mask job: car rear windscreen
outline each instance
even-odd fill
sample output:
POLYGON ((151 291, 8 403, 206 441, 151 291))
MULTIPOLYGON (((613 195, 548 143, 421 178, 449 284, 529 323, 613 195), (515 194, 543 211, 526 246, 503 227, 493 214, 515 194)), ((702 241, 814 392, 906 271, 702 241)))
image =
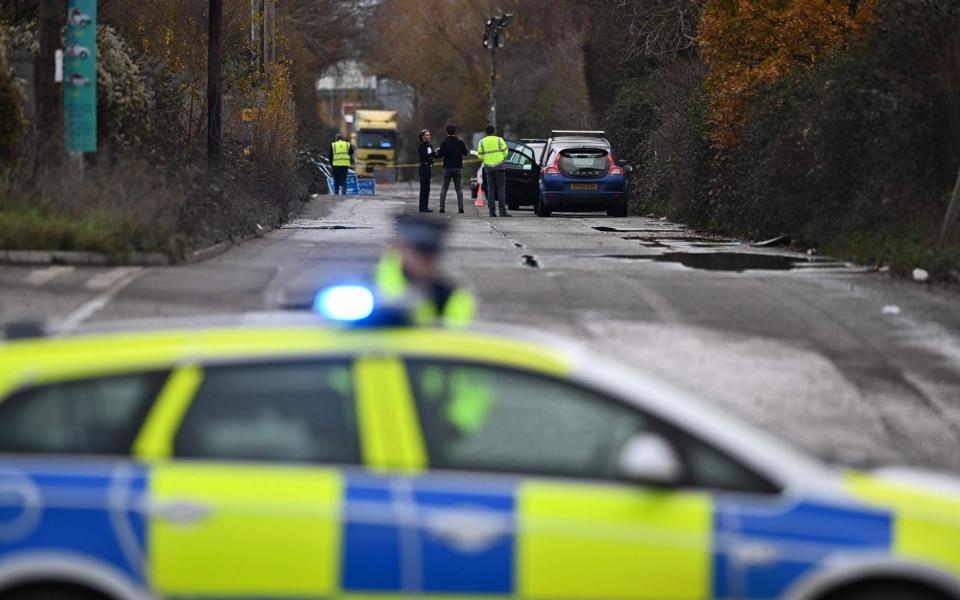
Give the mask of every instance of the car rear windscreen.
POLYGON ((609 168, 608 153, 603 149, 570 149, 560 152, 560 169, 562 174, 569 177, 600 177, 606 174, 609 168))

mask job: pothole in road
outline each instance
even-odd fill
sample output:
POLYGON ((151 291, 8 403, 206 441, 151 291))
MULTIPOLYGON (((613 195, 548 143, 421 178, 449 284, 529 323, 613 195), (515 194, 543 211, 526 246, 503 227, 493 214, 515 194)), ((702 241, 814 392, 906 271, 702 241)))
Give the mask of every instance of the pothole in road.
POLYGON ((602 232, 611 233, 661 233, 666 234, 683 232, 682 228, 639 229, 622 229, 606 226, 593 226, 592 229, 602 232))
POLYGON ((521 264, 524 266, 532 268, 540 268, 540 264, 534 256, 530 255, 523 255, 523 260, 521 264))
POLYGON ((693 253, 673 252, 654 257, 653 260, 660 262, 676 262, 690 268, 705 270, 740 272, 750 270, 793 270, 802 266, 809 266, 815 264, 816 260, 788 256, 760 254, 727 252, 709 253, 693 253))
POLYGON ((623 237, 622 239, 629 241, 639 241, 642 245, 646 247, 657 248, 665 248, 669 246, 663 243, 660 239, 655 238, 639 237, 633 236, 635 237, 623 237))
POLYGON ((306 226, 308 225, 285 225, 280 228, 285 229, 312 230, 348 230, 371 229, 371 227, 365 226, 330 225, 306 226))
POLYGON ((621 239, 632 241, 638 241, 646 245, 651 243, 654 247, 661 246, 665 246, 665 243, 687 243, 696 247, 708 247, 732 245, 738 245, 742 243, 736 240, 721 238, 711 238, 699 236, 682 236, 671 235, 667 236, 626 236, 621 239))
POLYGON ((835 262, 827 260, 777 255, 729 252, 705 253, 670 252, 660 255, 641 255, 619 254, 602 255, 601 257, 625 260, 640 260, 679 263, 689 268, 704 270, 738 272, 757 270, 798 271, 810 268, 835 269, 849 267, 845 263, 835 262))

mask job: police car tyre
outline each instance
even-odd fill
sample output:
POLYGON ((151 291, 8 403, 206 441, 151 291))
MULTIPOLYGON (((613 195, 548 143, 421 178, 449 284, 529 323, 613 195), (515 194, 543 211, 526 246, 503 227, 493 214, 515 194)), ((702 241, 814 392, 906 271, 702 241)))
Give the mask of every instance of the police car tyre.
POLYGON ((956 600, 952 595, 922 585, 908 582, 884 581, 874 581, 855 584, 830 593, 817 600, 956 600))
POLYGON ((37 584, 24 586, 5 591, 0 591, 0 600, 112 600, 110 597, 89 589, 69 584, 37 584))

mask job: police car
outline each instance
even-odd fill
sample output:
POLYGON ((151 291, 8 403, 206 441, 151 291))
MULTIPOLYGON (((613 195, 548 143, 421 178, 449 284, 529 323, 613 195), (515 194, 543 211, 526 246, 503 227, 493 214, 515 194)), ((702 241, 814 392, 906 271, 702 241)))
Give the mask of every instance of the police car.
MULTIPOLYGON (((602 364, 578 350, 503 329, 450 330, 388 326, 338 327, 310 315, 250 315, 159 327, 104 326, 71 334, 10 339, 0 344, 0 599, 292 598, 371 597, 613 599, 785 598, 798 600, 939 599, 960 596, 960 486, 946 479, 909 472, 863 473, 836 471, 654 380, 602 364)), ((372 297, 354 290, 322 297, 328 316, 367 324, 375 313, 372 297)))

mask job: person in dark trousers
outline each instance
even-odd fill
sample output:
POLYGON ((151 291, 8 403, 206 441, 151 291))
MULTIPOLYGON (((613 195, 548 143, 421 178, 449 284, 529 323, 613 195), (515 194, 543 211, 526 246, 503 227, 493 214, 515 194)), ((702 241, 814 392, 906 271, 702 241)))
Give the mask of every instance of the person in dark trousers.
POLYGON ((494 134, 496 131, 494 125, 488 125, 485 129, 486 135, 478 144, 478 156, 483 163, 483 175, 487 184, 489 213, 491 217, 497 217, 496 205, 499 204, 500 217, 510 217, 506 205, 506 182, 505 161, 509 154, 509 150, 504 139, 494 134))
POLYGON ((434 212, 429 207, 429 200, 431 180, 431 168, 435 160, 435 151, 431 144, 431 135, 428 129, 423 129, 419 135, 420 143, 418 147, 420 188, 419 207, 419 212, 434 212))
POLYGON ((440 198, 439 212, 444 214, 446 196, 450 182, 453 181, 458 202, 458 213, 464 213, 464 207, 462 187, 462 179, 463 157, 468 155, 468 151, 464 142, 456 136, 456 126, 448 125, 446 129, 448 136, 441 144, 436 156, 443 159, 443 177, 440 198))
POLYGON ((338 133, 335 140, 331 145, 329 156, 334 182, 334 188, 333 192, 335 195, 346 194, 346 182, 348 173, 353 161, 354 155, 354 150, 351 144, 345 140, 343 135, 338 133))

